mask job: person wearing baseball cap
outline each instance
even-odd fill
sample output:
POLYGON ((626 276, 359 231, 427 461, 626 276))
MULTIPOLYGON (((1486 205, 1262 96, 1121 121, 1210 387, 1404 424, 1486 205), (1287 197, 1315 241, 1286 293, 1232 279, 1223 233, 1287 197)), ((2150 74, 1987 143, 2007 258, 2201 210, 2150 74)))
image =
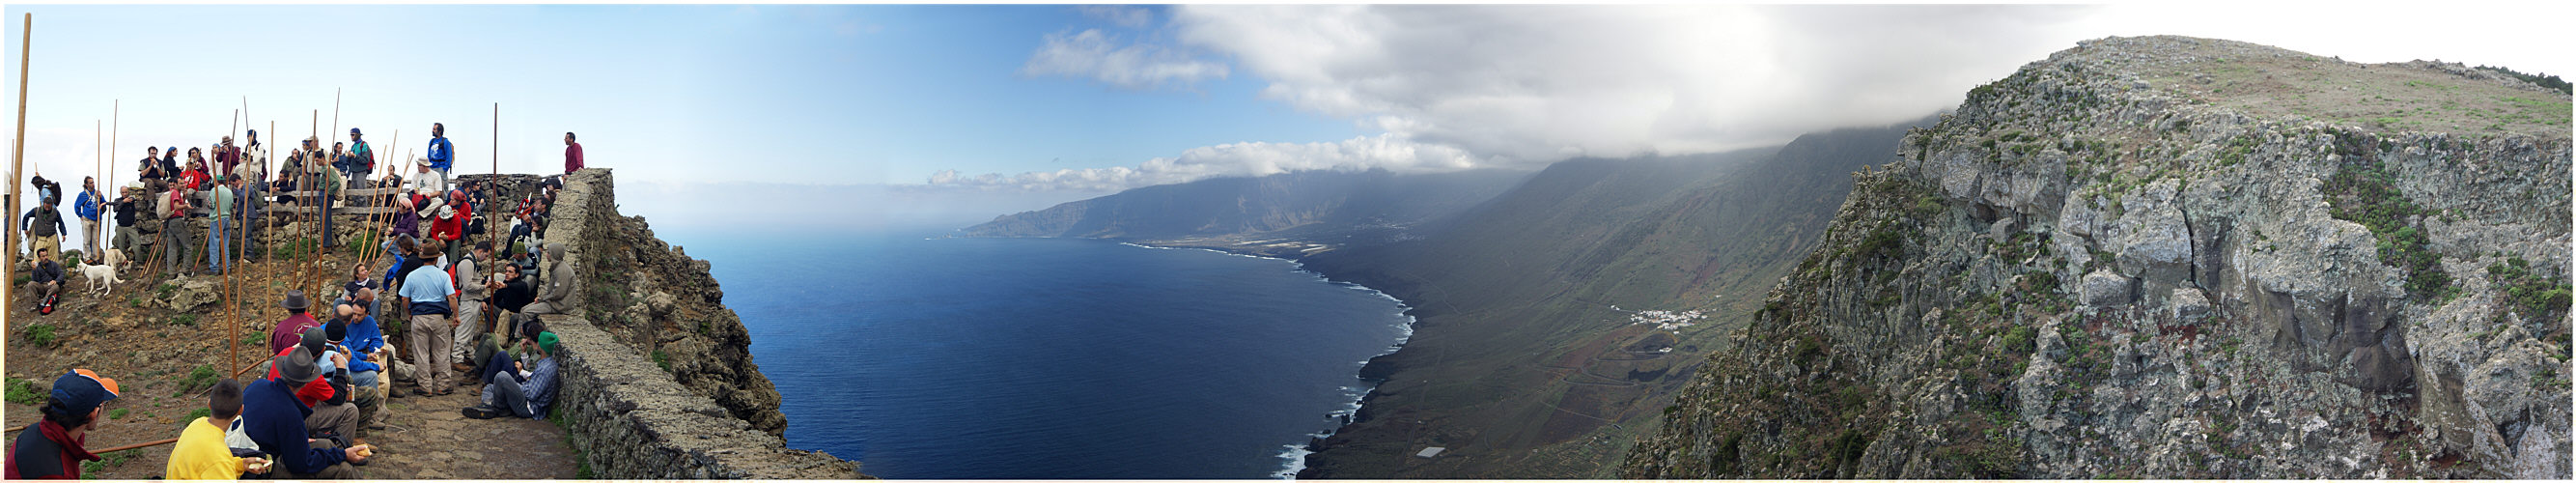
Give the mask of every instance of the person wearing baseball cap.
POLYGON ((46 407, 41 408, 42 418, 18 434, 5 458, 5 479, 81 479, 81 462, 103 459, 84 448, 85 436, 95 429, 105 403, 120 396, 117 382, 86 369, 75 369, 55 379, 46 407))
POLYGON ((321 379, 321 369, 315 362, 315 355, 298 347, 271 359, 276 376, 255 381, 244 389, 244 431, 260 450, 277 458, 286 479, 363 479, 353 464, 365 461, 368 452, 363 445, 342 449, 333 439, 313 440, 305 420, 315 410, 298 397, 295 390, 321 379))

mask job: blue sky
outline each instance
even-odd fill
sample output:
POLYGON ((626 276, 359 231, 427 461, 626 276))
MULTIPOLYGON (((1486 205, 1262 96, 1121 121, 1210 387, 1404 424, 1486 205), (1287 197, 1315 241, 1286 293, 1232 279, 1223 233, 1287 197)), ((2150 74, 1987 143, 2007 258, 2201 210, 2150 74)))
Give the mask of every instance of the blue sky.
POLYGON ((1259 6, 851 5, 7 6, 5 86, 16 88, 21 14, 37 15, 27 154, 36 171, 59 178, 93 172, 92 128, 121 99, 116 179, 129 179, 142 147, 215 143, 247 96, 251 124, 289 141, 332 126, 333 89, 343 90, 334 141, 360 126, 382 156, 418 152, 431 122, 446 122, 464 174, 493 167, 492 104, 501 106, 498 164, 502 172, 558 171, 563 131, 578 131, 592 165, 617 168, 627 212, 655 217, 657 226, 801 222, 848 227, 970 222, 1143 185, 1309 169, 1372 169, 1423 172, 1480 167, 1532 168, 1570 157, 1699 152, 1779 143, 1806 131, 1901 121, 1955 104, 1965 90, 2088 37, 2169 33, 2238 39, 2371 63, 2433 58, 2564 74, 2575 71, 2554 25, 2569 9, 2561 4, 2483 3, 2380 6, 2234 2, 2092 6, 1259 6))

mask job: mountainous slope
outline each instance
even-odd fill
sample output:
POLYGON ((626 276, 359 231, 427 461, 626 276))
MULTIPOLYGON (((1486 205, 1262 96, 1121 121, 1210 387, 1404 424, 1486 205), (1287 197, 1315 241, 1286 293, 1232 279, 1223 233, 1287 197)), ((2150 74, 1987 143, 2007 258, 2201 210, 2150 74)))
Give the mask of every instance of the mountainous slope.
POLYGON ((1898 162, 1863 174, 1817 249, 1773 289, 1731 349, 1713 354, 1677 400, 1661 428, 1629 452, 1620 475, 1637 478, 2088 478, 2569 478, 2570 97, 2485 70, 2428 62, 2364 65, 2238 42, 2176 37, 2091 40, 1971 92, 1955 115, 1905 137, 1898 162))
POLYGON ((1478 170, 1450 173, 1397 175, 1380 169, 1361 172, 1307 171, 1252 178, 1220 178, 1139 188, 1107 196, 1059 204, 1048 209, 1001 216, 965 230, 967 236, 1004 237, 1076 237, 1169 242, 1173 244, 1202 243, 1231 246, 1255 236, 1286 237, 1316 242, 1362 237, 1362 241, 1402 236, 1410 226, 1463 210, 1492 197, 1530 174, 1524 171, 1478 170))
POLYGON ((1415 334, 1403 349, 1370 362, 1363 375, 1384 379, 1353 423, 1319 445, 1304 477, 1359 478, 1604 477, 1640 423, 1650 421, 1707 348, 1723 344, 1721 337, 1755 308, 1749 302, 1813 245, 1826 220, 1848 190, 1851 170, 1891 159, 1903 127, 1846 130, 1805 136, 1784 147, 1700 156, 1560 162, 1415 241, 1334 251, 1304 259, 1309 269, 1386 291, 1415 305, 1415 334), (1709 316, 1674 328, 1634 323, 1648 311, 1709 316), (1431 446, 1448 448, 1438 459, 1420 459, 1410 455, 1431 446))

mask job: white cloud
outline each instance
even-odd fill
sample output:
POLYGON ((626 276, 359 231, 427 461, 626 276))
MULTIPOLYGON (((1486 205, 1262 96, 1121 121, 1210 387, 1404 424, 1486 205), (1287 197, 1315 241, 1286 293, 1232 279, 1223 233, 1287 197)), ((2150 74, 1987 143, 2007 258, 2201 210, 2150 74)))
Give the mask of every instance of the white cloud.
POLYGON ((1228 55, 1245 71, 1269 82, 1262 95, 1306 111, 1337 117, 1430 143, 1455 145, 1479 155, 1540 162, 1581 155, 1618 157, 1647 152, 1689 153, 1780 143, 1807 131, 1908 120, 1956 103, 1965 90, 2076 40, 2053 27, 2072 10, 2051 7, 1823 6, 1187 6, 1176 9, 1172 19, 1182 44, 1228 55))
POLYGON ((1230 69, 1222 63, 1191 58, 1183 53, 1160 45, 1144 43, 1121 45, 1117 37, 1095 29, 1087 29, 1071 35, 1061 32, 1046 35, 1044 42, 1020 70, 1023 75, 1089 78, 1108 84, 1128 89, 1150 89, 1166 87, 1186 87, 1201 80, 1226 78, 1230 69))
POLYGON ((1121 27, 1131 29, 1143 28, 1149 25, 1153 18, 1153 11, 1144 7, 1109 5, 1080 5, 1075 7, 1083 15, 1121 27))
POLYGON ((1049 172, 1029 172, 1006 176, 996 173, 967 176, 948 169, 933 174, 927 181, 930 186, 999 191, 1075 191, 1114 192, 1137 187, 1186 182, 1205 178, 1262 176, 1297 171, 1386 169, 1399 172, 1430 172, 1466 169, 1483 163, 1465 150, 1448 146, 1415 142, 1391 133, 1334 142, 1296 143, 1241 142, 1189 149, 1174 157, 1154 158, 1134 167, 1065 169, 1049 172))
MULTIPOLYGON (((1353 170, 1381 163, 1392 169, 1527 168, 1572 157, 1702 153, 1783 143, 1805 132, 1907 121, 1957 104, 1968 90, 2087 39, 2116 35, 2186 34, 2233 38, 2381 63, 2429 56, 2420 44, 2439 42, 2452 57, 2550 72, 2567 70, 2556 48, 2545 14, 2496 19, 2493 28, 2429 28, 2484 23, 2498 8, 2357 8, 2321 12, 2305 4, 2262 4, 2250 9, 2210 2, 2191 6, 1701 5, 1605 6, 1296 5, 1286 6, 1190 5, 1171 7, 1166 23, 1139 43, 1110 49, 1096 31, 1048 37, 1049 50, 1151 53, 1169 63, 1231 67, 1267 83, 1259 95, 1304 112, 1345 120, 1374 135, 1339 143, 1293 144, 1242 143, 1208 147, 1130 167, 935 179, 943 183, 1023 187, 1072 186, 1101 189, 1186 181, 1212 176, 1259 175, 1313 164, 1353 170), (1303 161, 1319 146, 1347 146, 1361 141, 1443 154, 1435 156, 1345 156, 1303 161), (1182 51, 1223 60, 1181 60, 1182 51)), ((1131 88, 1152 78, 1132 68, 1101 81, 1131 88)))

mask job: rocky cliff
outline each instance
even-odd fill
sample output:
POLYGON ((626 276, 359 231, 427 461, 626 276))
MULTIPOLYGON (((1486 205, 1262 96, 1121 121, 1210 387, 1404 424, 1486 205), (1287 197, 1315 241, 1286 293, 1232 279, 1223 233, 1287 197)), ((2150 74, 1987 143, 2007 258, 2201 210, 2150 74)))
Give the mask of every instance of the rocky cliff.
POLYGON ((1972 91, 1953 116, 1906 136, 1892 164, 1862 173, 1819 247, 1775 287, 1731 350, 1716 353, 1670 408, 1662 428, 1633 447, 1621 472, 1637 478, 1765 477, 2564 478, 2570 477, 2568 271, 2570 260, 2569 96, 2486 70, 2433 62, 2364 65, 2240 42, 2175 37, 2090 40, 1972 91))

